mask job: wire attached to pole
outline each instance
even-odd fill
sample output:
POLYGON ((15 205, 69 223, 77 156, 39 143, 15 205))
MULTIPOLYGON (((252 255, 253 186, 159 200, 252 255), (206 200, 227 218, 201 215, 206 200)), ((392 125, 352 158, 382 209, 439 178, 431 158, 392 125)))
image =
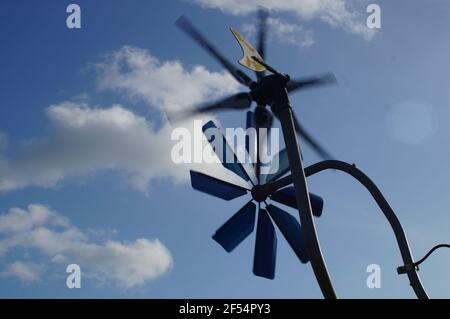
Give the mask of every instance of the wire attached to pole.
POLYGON ((419 270, 419 265, 425 261, 434 251, 440 248, 450 248, 450 244, 439 244, 435 246, 434 246, 425 256, 418 261, 411 264, 404 265, 397 268, 397 273, 400 274, 404 274, 412 270, 419 270))

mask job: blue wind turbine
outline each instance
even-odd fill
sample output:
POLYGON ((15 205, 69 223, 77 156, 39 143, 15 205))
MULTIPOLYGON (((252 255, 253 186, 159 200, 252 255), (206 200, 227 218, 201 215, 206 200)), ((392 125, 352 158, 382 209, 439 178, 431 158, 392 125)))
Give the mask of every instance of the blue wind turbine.
MULTIPOLYGON (((231 252, 254 231, 256 226, 256 238, 254 254, 253 273, 257 276, 273 279, 275 275, 275 271, 277 244, 277 237, 274 225, 275 224, 298 258, 303 263, 307 263, 310 259, 304 242, 302 228, 296 218, 289 213, 271 203, 277 202, 297 209, 294 187, 289 186, 268 194, 261 191, 264 182, 272 182, 280 178, 290 170, 285 149, 275 156, 277 169, 269 174, 265 175, 254 169, 257 165, 245 165, 239 161, 237 156, 220 130, 213 122, 209 121, 202 128, 204 133, 222 164, 228 171, 239 176, 248 187, 235 184, 196 171, 190 170, 191 183, 192 187, 197 190, 227 201, 250 194, 250 200, 221 226, 217 229, 212 238, 224 248, 227 252, 231 252), (221 143, 213 143, 219 138, 221 143)), ((317 217, 321 216, 323 205, 322 198, 314 194, 310 193, 313 214, 317 217)), ((250 111, 247 114, 247 128, 252 127, 254 122, 254 113, 250 111)), ((248 143, 245 149, 249 149, 248 143)), ((258 142, 256 148, 258 152, 258 142)))

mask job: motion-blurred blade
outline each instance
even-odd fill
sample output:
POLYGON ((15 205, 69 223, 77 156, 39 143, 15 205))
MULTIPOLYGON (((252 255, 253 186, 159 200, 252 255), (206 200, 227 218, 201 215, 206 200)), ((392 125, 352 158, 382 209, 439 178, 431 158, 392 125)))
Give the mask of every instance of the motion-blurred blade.
POLYGON ((210 121, 204 125, 202 129, 205 136, 213 148, 216 154, 224 167, 244 179, 245 181, 250 182, 254 185, 258 182, 252 168, 247 165, 248 169, 247 171, 244 166, 238 159, 233 149, 229 145, 225 137, 212 121, 210 121))
POLYGON ((202 173, 190 170, 191 183, 192 187, 197 190, 211 195, 225 200, 230 200, 244 195, 248 192, 245 188, 229 183, 207 175, 202 173))
POLYGON ((253 232, 255 223, 256 206, 251 200, 216 231, 212 238, 217 242, 228 252, 230 252, 242 242, 249 234, 253 232))
POLYGON ((303 233, 300 225, 298 221, 290 214, 272 205, 267 206, 267 210, 277 226, 280 230, 295 253, 302 263, 306 263, 310 260, 305 243, 304 242, 303 233))
POLYGON ((297 133, 312 147, 314 151, 318 153, 318 155, 324 159, 325 160, 329 160, 333 158, 328 151, 326 151, 324 147, 323 147, 305 130, 298 120, 297 117, 293 111, 293 116, 295 128, 297 133))
POLYGON ((291 93, 297 90, 316 86, 335 84, 337 83, 337 81, 333 73, 328 73, 326 74, 314 77, 307 78, 294 80, 290 80, 287 85, 287 89, 289 93, 291 93))
MULTIPOLYGON (((289 186, 278 191, 273 194, 270 199, 288 206, 297 209, 295 190, 293 186, 289 186)), ((324 205, 323 199, 319 196, 312 193, 309 193, 312 211, 314 216, 319 217, 321 216, 323 209, 323 203, 324 205)))
POLYGON ((170 122, 175 122, 199 114, 206 113, 214 111, 229 110, 237 110, 246 109, 250 107, 252 101, 250 93, 238 93, 222 99, 216 102, 202 105, 201 106, 186 110, 175 113, 174 112, 168 113, 168 117, 170 122))
POLYGON ((258 216, 258 221, 256 235, 255 251, 254 258, 253 273, 258 276, 270 279, 274 279, 275 273, 276 252, 277 246, 277 240, 274 227, 266 210, 260 208, 258 216))
POLYGON ((270 173, 266 175, 265 181, 268 182, 275 180, 287 173, 290 169, 290 167, 286 149, 283 149, 277 154, 273 157, 270 169, 269 171, 270 173))
POLYGON ((186 17, 180 16, 175 23, 179 27, 194 40, 220 62, 223 67, 228 70, 235 79, 242 84, 248 87, 254 82, 247 75, 237 68, 229 61, 208 41, 192 24, 186 17))
MULTIPOLYGON (((267 32, 267 28, 268 10, 264 8, 260 7, 259 11, 258 12, 258 22, 257 26, 258 30, 258 41, 257 50, 263 59, 265 59, 266 43, 267 32)), ((258 79, 262 78, 265 74, 264 70, 261 72, 255 72, 258 79)))

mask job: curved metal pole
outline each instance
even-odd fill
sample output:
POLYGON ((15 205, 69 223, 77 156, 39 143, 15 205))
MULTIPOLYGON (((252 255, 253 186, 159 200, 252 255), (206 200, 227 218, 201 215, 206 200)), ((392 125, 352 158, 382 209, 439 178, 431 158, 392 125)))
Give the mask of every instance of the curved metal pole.
POLYGON ((311 266, 323 295, 327 299, 338 299, 332 283, 321 249, 314 222, 307 184, 305 173, 303 167, 303 162, 300 155, 300 147, 298 143, 293 121, 293 117, 287 92, 285 88, 279 92, 280 94, 272 105, 272 109, 280 121, 285 142, 289 163, 291 170, 299 216, 303 229, 304 238, 310 257, 311 266))
MULTIPOLYGON (((395 235, 397 243, 399 247, 404 264, 407 265, 413 264, 413 258, 408 243, 406 235, 396 215, 381 192, 372 180, 354 165, 349 164, 345 162, 334 160, 328 160, 317 163, 305 168, 305 175, 310 176, 327 169, 330 169, 342 171, 350 175, 359 181, 370 193, 382 211, 389 223, 395 235)), ((406 272, 408 276, 411 286, 419 299, 427 299, 429 298, 421 282, 415 267, 411 267, 406 272)), ((292 176, 287 176, 272 183, 266 184, 268 189, 264 191, 279 189, 292 183, 292 176)))

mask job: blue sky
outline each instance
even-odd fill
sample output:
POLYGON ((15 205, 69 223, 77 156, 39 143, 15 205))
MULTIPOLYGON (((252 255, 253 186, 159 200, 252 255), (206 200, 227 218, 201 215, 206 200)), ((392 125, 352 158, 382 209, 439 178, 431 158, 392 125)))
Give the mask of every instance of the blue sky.
MULTIPOLYGON (((0 297, 64 297, 211 298, 244 297, 267 298, 311 298, 322 297, 309 265, 300 264, 279 233, 276 278, 272 281, 252 276, 254 233, 229 255, 210 238, 214 231, 245 203, 246 198, 226 202, 192 190, 186 177, 189 168, 171 166, 169 130, 161 107, 188 107, 187 103, 242 89, 225 74, 218 64, 173 25, 179 15, 186 14, 230 59, 237 61, 242 53, 227 27, 243 29, 255 19, 250 5, 235 6, 236 1, 167 1, 161 2, 135 1, 77 1, 82 11, 82 29, 72 31, 65 26, 67 1, 54 2, 6 1, 0 5, 0 34, 2 39, 0 85, 0 222, 0 297), (70 262, 79 262, 82 270, 82 289, 67 289, 65 267, 70 262), (60 246, 29 236, 50 233, 60 246), (34 216, 33 226, 24 225, 22 219, 34 216), (21 232, 11 229, 21 224, 21 232)), ((322 10, 299 1, 286 8, 281 0, 272 17, 292 31, 284 34, 275 25, 268 45, 267 62, 295 77, 333 71, 340 84, 335 87, 306 91, 292 96, 292 104, 307 129, 339 159, 357 164, 379 185, 404 226, 415 258, 421 258, 435 243, 450 242, 449 193, 450 129, 445 120, 450 117, 449 103, 449 4, 444 1, 380 1, 382 28, 373 35, 364 28, 366 2, 362 1, 339 1, 335 7, 325 0, 322 10), (307 46, 303 41, 307 36, 314 41, 307 46)), ((316 223, 323 251, 339 297, 414 298, 406 277, 395 275, 401 259, 390 228, 368 193, 348 177, 333 171, 309 178, 310 189, 325 199, 324 214, 316 223), (381 265, 381 289, 366 288, 366 266, 373 263, 381 265)), ((444 251, 435 253, 421 268, 420 276, 431 297, 448 297, 450 255, 444 251)), ((221 113, 216 117, 225 128, 244 125, 244 113, 221 113)), ((306 165, 320 159, 306 146, 302 147, 306 165)), ((257 2, 270 6, 273 1, 257 2)))

